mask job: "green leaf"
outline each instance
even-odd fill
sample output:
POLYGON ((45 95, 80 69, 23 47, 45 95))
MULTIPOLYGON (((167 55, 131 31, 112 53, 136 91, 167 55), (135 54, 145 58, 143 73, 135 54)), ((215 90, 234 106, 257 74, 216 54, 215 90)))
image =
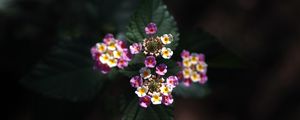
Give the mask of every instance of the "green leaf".
POLYGON ((73 101, 89 100, 93 98, 103 84, 104 78, 99 72, 93 70, 93 62, 90 53, 90 47, 94 44, 90 41, 83 39, 77 39, 73 40, 62 40, 48 55, 34 67, 32 71, 20 81, 23 86, 37 92, 51 97, 63 99, 67 99, 73 101))
POLYGON ((173 110, 174 112, 173 106, 155 105, 151 105, 147 108, 143 108, 139 106, 139 103, 137 98, 135 98, 128 104, 123 113, 122 119, 125 120, 172 120, 174 119, 173 110))
POLYGON ((210 91, 208 87, 204 85, 204 86, 197 83, 193 83, 188 87, 187 87, 181 83, 173 89, 173 93, 174 95, 186 98, 202 98, 210 93, 210 91))
POLYGON ((166 5, 165 6, 161 0, 143 0, 137 11, 135 13, 131 18, 129 25, 127 26, 128 30, 126 33, 126 37, 129 42, 132 43, 141 42, 147 37, 144 31, 145 25, 146 27, 148 23, 153 22, 157 24, 158 31, 156 35, 160 36, 164 34, 172 34, 174 38, 174 41, 166 47, 170 47, 172 50, 176 50, 175 49, 178 44, 179 39, 179 35, 176 23, 173 17, 168 11, 166 5))

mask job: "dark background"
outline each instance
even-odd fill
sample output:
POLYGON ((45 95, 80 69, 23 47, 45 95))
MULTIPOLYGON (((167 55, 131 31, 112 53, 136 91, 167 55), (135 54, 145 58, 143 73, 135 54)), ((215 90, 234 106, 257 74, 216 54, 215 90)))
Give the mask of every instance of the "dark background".
MULTIPOLYGON (((175 100, 175 119, 188 120, 300 120, 299 76, 300 68, 300 7, 300 1, 295 0, 178 0, 163 0, 174 17, 178 24, 181 39, 179 50, 184 48, 197 51, 197 47, 189 47, 195 44, 201 46, 201 34, 204 30, 216 38, 213 44, 206 46, 202 45, 204 49, 199 48, 208 56, 207 62, 220 52, 226 51, 238 59, 238 63, 243 65, 242 69, 234 67, 236 61, 230 61, 232 57, 226 57, 218 60, 227 62, 220 68, 209 68, 209 81, 209 85, 211 89, 211 94, 201 99, 195 99, 179 98, 175 100)), ((58 37, 62 34, 82 34, 86 36, 102 36, 107 32, 117 32, 126 30, 124 26, 128 23, 128 19, 138 4, 138 0, 66 0, 62 1, 50 0, 0 0, 0 26, 1 80, 3 88, 1 97, 4 111, 8 111, 7 118, 21 120, 42 119, 81 119, 89 120, 104 119, 113 119, 105 114, 106 110, 102 109, 103 101, 96 98, 92 101, 76 103, 49 98, 23 88, 18 82, 25 74, 29 73, 32 68, 58 41, 58 37)))

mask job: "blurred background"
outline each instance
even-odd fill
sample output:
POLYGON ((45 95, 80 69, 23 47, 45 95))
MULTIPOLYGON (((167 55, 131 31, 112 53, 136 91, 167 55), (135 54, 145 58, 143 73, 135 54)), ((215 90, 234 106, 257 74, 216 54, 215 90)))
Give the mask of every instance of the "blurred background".
MULTIPOLYGON (((177 98, 174 106, 175 110, 174 115, 176 120, 300 120, 300 75, 300 23, 300 1, 295 0, 192 0, 163 0, 174 17, 179 28, 180 40, 177 53, 183 49, 187 49, 196 52, 201 52, 207 55, 210 94, 202 98, 177 98)), ((106 104, 97 96, 91 101, 81 102, 71 102, 66 100, 54 99, 26 89, 19 84, 19 80, 31 71, 36 63, 47 55, 52 48, 58 43, 60 37, 71 35, 84 36, 88 38, 99 38, 108 32, 117 33, 125 30, 130 17, 138 5, 139 0, 15 0, 0 0, 0 44, 3 94, 1 96, 4 111, 8 111, 7 117, 11 120, 58 119, 88 120, 109 119, 118 119, 118 117, 113 118, 105 114, 111 110, 101 107, 106 104)), ((98 96, 112 94, 99 92, 98 96)), ((128 82, 120 82, 126 86, 128 82)))

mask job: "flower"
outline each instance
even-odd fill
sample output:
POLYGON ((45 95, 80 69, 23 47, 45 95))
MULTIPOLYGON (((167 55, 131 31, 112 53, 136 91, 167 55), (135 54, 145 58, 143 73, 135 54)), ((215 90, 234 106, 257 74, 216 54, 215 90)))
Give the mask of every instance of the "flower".
POLYGON ((106 51, 107 47, 104 43, 98 43, 96 44, 97 50, 101 53, 102 53, 106 51))
POLYGON ((149 68, 154 68, 156 64, 156 60, 154 56, 147 56, 144 62, 145 66, 149 68))
POLYGON ((103 64, 104 64, 108 63, 109 59, 110 59, 112 58, 108 55, 110 54, 102 54, 99 58, 100 62, 103 64))
POLYGON ((133 43, 129 48, 131 54, 135 55, 141 52, 146 55, 144 62, 144 66, 139 71, 139 75, 134 76, 130 79, 130 83, 132 87, 136 88, 135 92, 140 99, 139 103, 141 107, 146 108, 150 105, 150 102, 155 105, 162 103, 166 105, 169 105, 173 103, 173 99, 171 94, 173 89, 178 85, 178 78, 175 76, 164 76, 167 74, 168 70, 167 71, 168 66, 163 63, 157 63, 160 61, 156 61, 156 57, 160 56, 165 59, 170 59, 174 52, 166 46, 171 44, 173 40, 172 34, 165 34, 162 36, 155 36, 156 31, 157 33, 157 28, 155 23, 149 23, 145 28, 145 30, 147 37, 143 39, 143 43, 133 43))
POLYGON ((156 33, 157 31, 157 27, 155 23, 150 23, 145 27, 145 31, 147 35, 152 35, 156 33))
POLYGON ((140 97, 139 101, 139 105, 144 108, 146 108, 150 105, 151 101, 151 97, 147 95, 143 97, 140 97))
POLYGON ((172 104, 174 100, 173 99, 172 95, 170 94, 168 95, 163 95, 162 98, 162 103, 167 106, 172 104))
POLYGON ((164 34, 164 35, 160 37, 160 38, 162 42, 162 43, 166 45, 166 44, 170 44, 173 40, 173 36, 170 34, 164 34))
POLYGON ((173 88, 175 88, 178 84, 178 78, 175 76, 169 76, 167 79, 167 84, 171 86, 173 88))
POLYGON ((165 75, 167 72, 167 65, 163 64, 158 64, 160 65, 156 66, 156 73, 159 75, 165 75))
POLYGON ((131 61, 131 53, 129 52, 127 47, 124 41, 113 38, 115 37, 111 34, 106 34, 104 38, 103 37, 103 42, 99 42, 95 44, 96 45, 91 48, 91 54, 94 61, 94 68, 100 71, 104 74, 108 73, 111 69, 117 66, 118 68, 123 69, 128 66, 128 62, 131 61))
POLYGON ((162 99, 162 95, 161 97, 160 93, 154 92, 156 93, 153 93, 151 100, 154 105, 161 104, 162 99))
POLYGON ((171 85, 167 84, 163 84, 160 88, 161 92, 163 95, 167 95, 172 92, 173 87, 171 85))
POLYGON ((142 50, 142 44, 140 43, 134 43, 130 46, 130 50, 131 54, 137 54, 141 52, 142 50))
POLYGON ((136 91, 135 92, 139 97, 143 97, 147 95, 146 94, 148 90, 147 88, 143 87, 138 87, 136 91))
POLYGON ((162 57, 166 59, 170 59, 173 54, 173 51, 169 48, 163 47, 161 51, 162 57))
POLYGON ((118 68, 123 69, 128 66, 128 61, 124 59, 119 59, 117 65, 118 68))
POLYGON ((190 54, 190 52, 186 50, 183 50, 181 53, 181 58, 184 59, 185 59, 189 58, 190 54))
POLYGON ((103 41, 105 44, 109 44, 110 42, 114 40, 114 38, 113 34, 107 33, 109 34, 106 34, 103 40, 103 41))
POLYGON ((144 78, 145 79, 147 79, 151 77, 151 70, 146 67, 142 67, 144 68, 141 68, 139 72, 140 72, 140 76, 144 78))
POLYGON ((206 76, 207 69, 207 65, 205 62, 205 58, 204 54, 192 53, 190 55, 190 52, 186 50, 183 50, 181 54, 182 62, 181 61, 182 66, 180 66, 181 70, 177 75, 180 80, 182 81, 185 86, 191 86, 189 85, 193 82, 198 82, 201 84, 205 84, 207 81, 207 74, 206 76))
POLYGON ((136 88, 142 86, 143 82, 143 79, 139 76, 136 76, 132 77, 130 81, 131 85, 131 86, 136 88))
POLYGON ((195 72, 194 71, 191 75, 191 77, 190 77, 193 82, 197 82, 201 80, 200 75, 199 73, 195 72))

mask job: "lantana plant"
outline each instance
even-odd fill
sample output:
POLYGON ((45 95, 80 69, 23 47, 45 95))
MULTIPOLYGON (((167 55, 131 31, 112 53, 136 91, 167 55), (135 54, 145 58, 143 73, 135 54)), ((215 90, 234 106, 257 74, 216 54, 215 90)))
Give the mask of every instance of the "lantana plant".
POLYGON ((91 48, 91 52, 93 60, 95 61, 94 68, 101 71, 101 72, 105 74, 111 71, 112 68, 117 67, 121 69, 123 69, 128 66, 128 63, 131 59, 131 54, 128 49, 127 46, 124 41, 116 39, 112 34, 108 34, 103 38, 103 42, 96 43, 96 45, 95 46, 91 48))
POLYGON ((151 101, 155 105, 164 103, 163 104, 167 106, 173 104, 173 98, 171 94, 173 89, 178 85, 178 80, 176 75, 165 77, 168 66, 163 63, 158 64, 155 58, 160 56, 165 59, 170 59, 173 54, 173 52, 170 48, 166 48, 165 45, 170 44, 174 37, 170 34, 165 34, 162 36, 155 36, 157 31, 157 27, 155 23, 151 22, 145 28, 145 32, 148 37, 143 40, 143 43, 134 43, 130 47, 131 53, 134 54, 142 53, 146 55, 144 62, 144 66, 139 71, 140 74, 135 76, 131 78, 130 82, 132 87, 136 88, 135 94, 140 98, 139 101, 140 106, 146 108, 150 105, 151 101))
POLYGON ((207 65, 205 61, 205 55, 201 53, 190 53, 189 51, 185 50, 184 49, 181 53, 182 62, 178 62, 178 66, 180 66, 180 70, 181 69, 177 75, 181 82, 182 81, 186 87, 190 86, 192 82, 196 83, 197 82, 201 84, 205 84, 207 82, 207 78, 208 79, 206 74, 207 70, 207 65))

